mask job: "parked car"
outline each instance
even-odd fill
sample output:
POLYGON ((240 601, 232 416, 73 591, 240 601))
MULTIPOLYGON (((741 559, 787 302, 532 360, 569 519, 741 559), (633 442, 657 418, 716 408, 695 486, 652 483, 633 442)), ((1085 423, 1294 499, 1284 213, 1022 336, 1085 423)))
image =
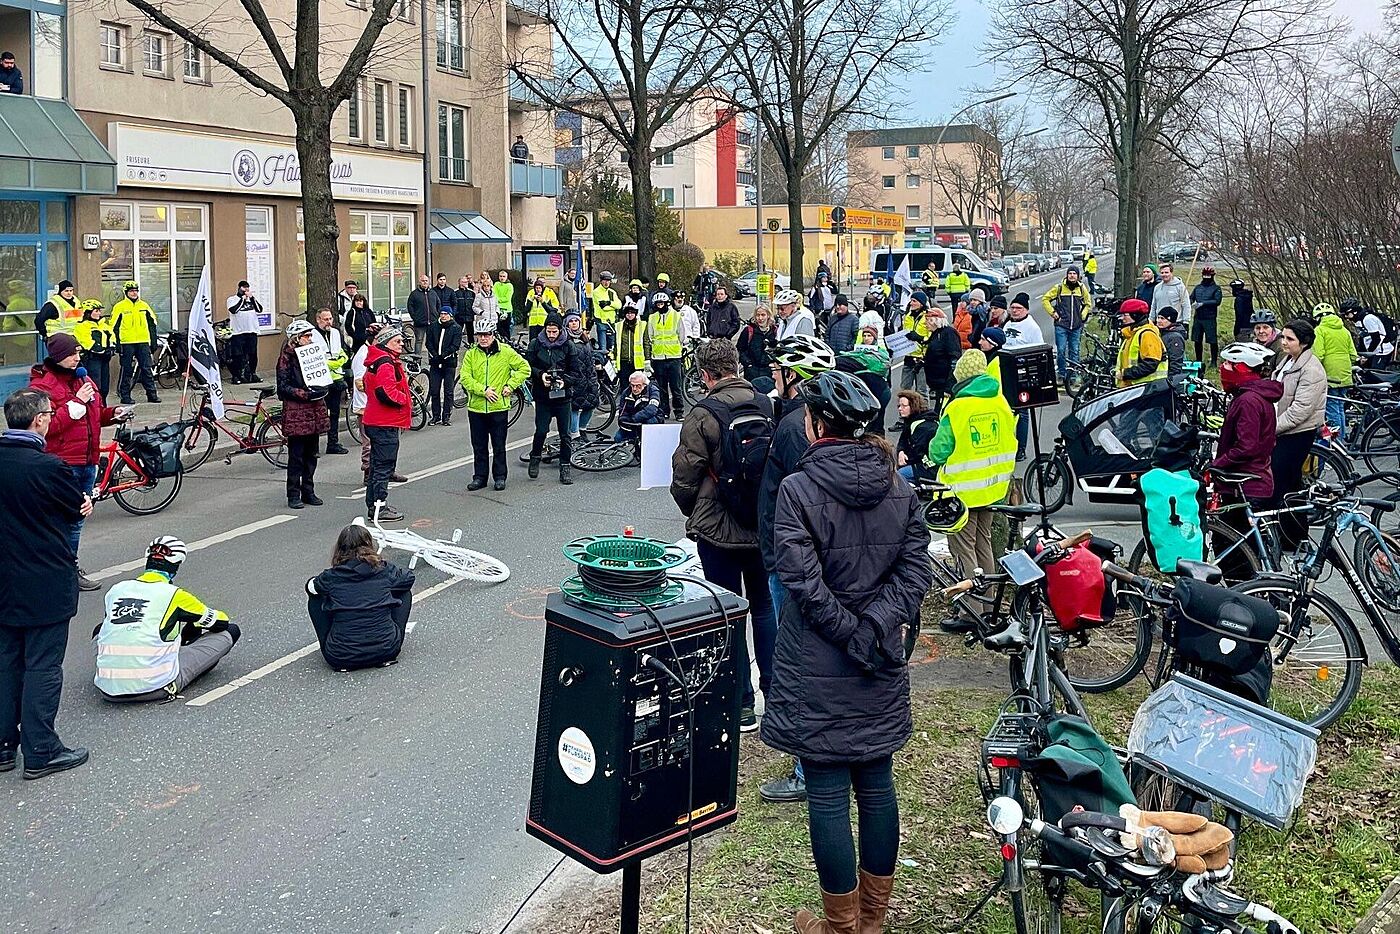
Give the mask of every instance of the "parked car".
MULTIPOLYGON (((732 280, 736 294, 735 298, 751 298, 756 297, 756 278, 758 274, 756 270, 752 270, 732 280)), ((790 288, 790 276, 780 273, 772 273, 774 281, 774 291, 790 288)))
POLYGON ((1058 258, 1054 254, 1046 253, 1040 253, 1039 256, 1041 263, 1042 270, 1047 272, 1059 267, 1058 258))
POLYGON ((1014 278, 1021 278, 1027 276, 1029 272, 1028 264, 1023 256, 1014 254, 1003 258, 1015 269, 1014 278))
POLYGON ((1084 245, 1080 244, 1076 244, 1071 247, 1069 251, 1074 261, 1079 262, 1083 260, 1085 249, 1084 245))
POLYGON ((1062 267, 1069 265, 1073 265, 1076 261, 1072 251, 1058 251, 1057 256, 1059 261, 1058 265, 1062 267))
POLYGON ((1027 262, 1029 270, 1031 274, 1037 274, 1046 271, 1039 254, 1033 253, 1023 254, 1027 262))
POLYGON ((1027 276, 1034 272, 1029 256, 1026 254, 1009 254, 1005 258, 1014 264, 1020 272, 1020 276, 1027 276))
POLYGON ((1203 261, 1209 258, 1209 252, 1204 245, 1192 242, 1177 242, 1164 245, 1158 252, 1158 259, 1162 261, 1184 261, 1198 258, 1203 261))
POLYGON ((1014 264, 1004 258, 993 258, 986 261, 992 269, 1002 273, 1009 279, 1014 278, 1014 264))

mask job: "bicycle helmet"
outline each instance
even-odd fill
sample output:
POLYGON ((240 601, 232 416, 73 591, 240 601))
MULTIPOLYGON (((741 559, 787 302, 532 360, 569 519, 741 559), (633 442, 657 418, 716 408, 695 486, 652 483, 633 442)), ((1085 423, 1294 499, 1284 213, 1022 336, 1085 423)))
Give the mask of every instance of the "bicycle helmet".
POLYGON ((858 438, 864 431, 866 426, 879 412, 879 402, 865 384, 854 375, 837 371, 832 371, 819 374, 803 383, 801 394, 811 413, 840 431, 848 431, 858 438))
POLYGON ((104 304, 100 300, 94 299, 90 299, 82 302, 79 309, 84 313, 105 308, 104 304))
POLYGON ((166 571, 172 574, 178 570, 187 556, 187 547, 183 541, 172 536, 160 536, 150 543, 145 554, 147 568, 166 571))
POLYGON ((953 534, 961 530, 968 523, 969 511, 964 503, 950 490, 937 492, 924 508, 924 517, 927 527, 932 531, 947 535, 953 534))
POLYGON ((789 305, 795 305, 800 303, 801 297, 796 291, 789 288, 779 291, 773 300, 773 304, 779 307, 789 305))
POLYGON ((871 345, 859 345, 848 351, 841 353, 840 357, 858 363, 860 367, 852 372, 858 374, 862 373, 870 373, 884 378, 891 368, 891 358, 889 353, 885 348, 871 345))
POLYGON ((1259 308, 1251 316, 1249 321, 1250 325, 1266 324, 1272 326, 1277 326, 1277 316, 1272 310, 1265 308, 1259 308))
POLYGON ((652 296, 651 301, 654 306, 670 305, 671 299, 668 293, 661 291, 652 296))
POLYGON ((1272 350, 1257 343, 1251 342, 1237 342, 1231 344, 1222 350, 1220 360, 1224 362, 1243 365, 1255 370, 1264 364, 1268 358, 1273 356, 1272 350))
POLYGON ((123 291, 128 292, 134 290, 139 290, 139 284, 132 280, 126 280, 123 285, 123 291))
POLYGON ((303 319, 297 319, 288 324, 285 330, 285 336, 289 341, 315 330, 314 326, 309 322, 303 319))
POLYGON ((1203 277, 1213 277, 1215 274, 1215 269, 1212 265, 1207 265, 1202 268, 1201 272, 1203 277))
POLYGON ((1347 297, 1342 299, 1339 305, 1339 310, 1345 314, 1353 314, 1361 312, 1363 308, 1362 304, 1359 299, 1352 297, 1347 297))
POLYGON ((1312 312, 1312 316, 1315 321, 1320 321, 1325 315, 1337 313, 1334 306, 1326 302, 1320 302, 1313 307, 1312 312))
POLYGON ((805 335, 792 335, 778 342, 771 354, 772 361, 783 368, 791 370, 804 380, 821 373, 833 370, 836 365, 835 355, 828 345, 816 338, 805 335))

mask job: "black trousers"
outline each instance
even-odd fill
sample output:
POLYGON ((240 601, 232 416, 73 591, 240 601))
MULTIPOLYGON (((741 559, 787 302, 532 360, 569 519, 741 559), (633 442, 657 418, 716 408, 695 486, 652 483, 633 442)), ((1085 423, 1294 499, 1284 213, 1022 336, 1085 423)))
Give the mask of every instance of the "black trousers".
POLYGON ((327 433, 328 447, 339 444, 339 433, 342 425, 341 416, 344 400, 348 391, 346 383, 340 380, 334 380, 328 390, 326 399, 329 415, 329 427, 327 433))
POLYGON ((430 360, 428 366, 430 418, 445 424, 450 422, 454 399, 456 375, 455 356, 441 360, 430 360))
POLYGON ((124 344, 120 346, 120 353, 122 369, 119 385, 119 398, 125 403, 129 403, 134 382, 139 381, 146 391, 148 398, 155 398, 156 391, 150 346, 144 343, 138 344, 124 344))
POLYGON ((682 367, 680 359, 658 359, 652 361, 653 372, 660 392, 660 411, 663 418, 675 417, 678 421, 683 415, 682 367))
POLYGON ((41 626, 12 626, 0 624, 0 749, 10 750, 22 744, 25 768, 41 768, 65 749, 54 727, 63 685, 63 662, 68 640, 69 620, 41 626))
POLYGON ((363 430, 370 443, 370 460, 369 477, 366 486, 366 509, 372 514, 376 502, 387 502, 390 478, 395 471, 400 441, 400 429, 391 427, 367 426, 363 430))
POLYGON ((569 430, 569 423, 571 404, 568 398, 553 400, 537 397, 535 401, 535 431, 531 452, 531 457, 537 457, 541 454, 552 423, 556 426, 560 439, 560 447, 559 462, 562 467, 569 464, 572 453, 572 445, 569 430))
POLYGON ((97 385, 99 392, 105 402, 110 389, 110 355, 102 356, 83 351, 80 355, 80 363, 88 370, 88 374, 97 385))
POLYGON ((412 602, 412 593, 406 593, 397 607, 385 611, 391 614, 397 637, 390 643, 383 646, 379 652, 365 652, 353 658, 342 657, 326 649, 326 643, 335 624, 331 613, 325 609, 325 597, 317 595, 308 597, 308 613, 320 644, 323 657, 329 666, 338 669, 353 669, 379 666, 398 657, 404 641, 412 602))
MULTIPOLYGON (((1303 468, 1317 435, 1316 429, 1278 435, 1271 457, 1271 469, 1274 481, 1274 493, 1269 502, 1269 508, 1282 508, 1284 497, 1303 489, 1303 468)), ((1306 522, 1296 514, 1288 514, 1279 517, 1280 531, 1283 544, 1290 549, 1296 547, 1306 535, 1306 522)))
POLYGON ((289 499, 298 499, 314 494, 314 479, 318 457, 319 435, 287 437, 288 462, 286 492, 289 499))
POLYGON ((258 335, 254 333, 232 335, 229 341, 229 353, 231 361, 231 377, 234 382, 251 382, 256 374, 258 359, 258 335))
POLYGON ((508 425, 508 411, 485 413, 469 412, 468 417, 471 443, 474 457, 473 468, 473 478, 484 482, 488 474, 488 463, 492 479, 503 481, 507 478, 507 461, 505 449, 508 425))

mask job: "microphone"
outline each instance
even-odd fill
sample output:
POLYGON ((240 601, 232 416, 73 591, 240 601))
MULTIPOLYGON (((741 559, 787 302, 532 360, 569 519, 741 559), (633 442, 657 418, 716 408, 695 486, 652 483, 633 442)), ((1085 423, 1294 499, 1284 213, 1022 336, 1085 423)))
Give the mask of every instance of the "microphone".
POLYGON ((85 366, 80 366, 76 368, 75 373, 76 377, 81 380, 88 376, 88 372, 85 366))

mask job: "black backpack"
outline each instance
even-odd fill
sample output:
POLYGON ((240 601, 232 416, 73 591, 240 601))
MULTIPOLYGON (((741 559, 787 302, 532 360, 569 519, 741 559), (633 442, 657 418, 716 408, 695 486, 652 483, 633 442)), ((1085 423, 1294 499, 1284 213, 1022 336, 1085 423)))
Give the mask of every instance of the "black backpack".
POLYGON ((731 517, 744 528, 755 529, 758 524, 758 495, 774 431, 774 416, 772 402, 767 396, 755 393, 751 399, 729 404, 707 399, 697 404, 717 420, 721 431, 718 461, 710 469, 716 483, 719 500, 731 517))

